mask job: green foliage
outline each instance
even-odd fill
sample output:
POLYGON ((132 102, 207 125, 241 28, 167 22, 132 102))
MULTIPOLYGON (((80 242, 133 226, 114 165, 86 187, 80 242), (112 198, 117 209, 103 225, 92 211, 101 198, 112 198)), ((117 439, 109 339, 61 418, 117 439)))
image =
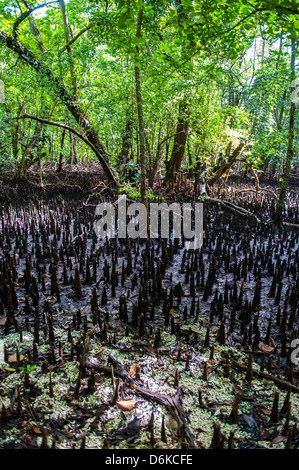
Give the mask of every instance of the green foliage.
MULTIPOLYGON (((137 187, 132 186, 132 184, 127 182, 127 183, 122 184, 122 185, 119 191, 120 194, 125 194, 127 195, 129 199, 140 199, 141 195, 140 192, 140 188, 135 188, 137 187)), ((153 191, 151 188, 146 191, 146 196, 148 201, 151 202, 158 201, 159 197, 154 195, 153 191)))
POLYGON ((25 367, 21 366, 20 365, 19 370, 24 372, 24 373, 28 375, 35 370, 35 369, 37 365, 35 364, 26 364, 26 366, 25 367))
MULTIPOLYGON (((154 194, 151 188, 149 189, 148 189, 146 193, 147 199, 150 202, 158 201, 159 197, 154 195, 154 194)), ((163 199, 164 201, 164 198, 163 199)))
POLYGON ((129 179, 132 184, 136 184, 139 181, 140 177, 140 168, 138 163, 132 160, 128 161, 130 162, 121 165, 121 175, 122 175, 119 180, 124 181, 129 179))
MULTIPOLYGON (((174 2, 166 0, 116 0, 112 2, 70 0, 66 5, 68 20, 75 39, 67 49, 62 11, 55 3, 36 10, 31 14, 35 24, 30 23, 29 16, 21 21, 17 33, 17 39, 45 64, 67 91, 78 103, 98 133, 110 158, 109 162, 119 173, 121 183, 129 181, 133 186, 127 190, 134 194, 140 179, 140 170, 137 160, 139 146, 134 76, 138 50, 138 64, 140 68, 148 166, 153 166, 158 147, 162 163, 172 150, 173 138, 169 138, 159 147, 164 138, 175 134, 179 103, 183 97, 188 103, 189 112, 188 159, 187 152, 183 165, 196 167, 198 161, 204 162, 210 172, 224 155, 233 133, 238 136, 233 143, 233 149, 241 138, 249 139, 245 156, 254 166, 259 167, 267 160, 276 165, 281 165, 286 151, 287 121, 290 100, 289 85, 290 36, 298 29, 299 17, 297 1, 246 1, 208 2, 201 0, 183 0, 174 2), (118 166, 116 162, 121 148, 127 116, 132 116, 134 120, 129 163, 118 166), (144 13, 141 36, 136 38, 136 21, 141 6, 144 13), (281 129, 277 127, 274 114, 284 107, 281 129), (74 96, 74 76, 77 88, 74 96)), ((34 133, 34 125, 28 120, 20 121, 19 128, 5 121, 25 112, 51 120, 65 123, 80 130, 80 126, 69 112, 56 90, 47 73, 38 73, 4 45, 0 43, 0 77, 6 86, 6 104, 0 106, 0 164, 11 159, 15 164, 19 162, 34 133), (13 148, 14 131, 16 135, 17 150, 13 148)), ((62 153, 64 161, 70 161, 74 144, 67 132, 62 146, 62 129, 43 127, 44 140, 32 153, 33 157, 44 151, 45 158, 57 160, 62 153)), ((26 11, 25 5, 10 0, 0 3, 0 30, 12 36, 16 19, 26 11)), ((80 159, 94 159, 93 152, 78 140, 75 148, 80 159)), ((295 136, 295 161, 299 158, 295 136)), ((42 3, 35 0, 29 6, 36 7, 42 3)))
POLYGON ((122 195, 124 193, 131 199, 136 199, 140 198, 141 194, 140 193, 140 188, 135 188, 137 187, 132 186, 132 184, 127 182, 122 185, 119 191, 122 195))

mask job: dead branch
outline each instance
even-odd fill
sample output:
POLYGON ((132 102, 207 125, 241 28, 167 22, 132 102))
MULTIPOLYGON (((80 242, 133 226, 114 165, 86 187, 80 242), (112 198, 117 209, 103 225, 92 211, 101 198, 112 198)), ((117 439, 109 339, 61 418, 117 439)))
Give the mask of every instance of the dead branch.
MULTIPOLYGON (((280 378, 266 372, 256 369, 252 369, 252 373, 255 377, 264 379, 269 380, 273 382, 281 388, 288 390, 290 389, 291 391, 295 393, 299 393, 299 387, 286 380, 280 378)), ((233 361, 229 363, 232 367, 238 369, 242 371, 246 371, 247 370, 247 366, 239 363, 235 361, 233 361)))
MULTIPOLYGON (((237 159, 238 156, 241 152, 245 144, 245 142, 241 142, 238 146, 232 153, 228 161, 223 161, 219 168, 216 171, 207 181, 208 184, 211 185, 215 183, 221 176, 228 172, 234 163, 237 159)), ((228 147, 227 151, 228 155, 230 151, 230 147, 228 147)))
MULTIPOLYGON (((197 446, 189 428, 187 422, 182 406, 182 398, 183 392, 181 388, 179 387, 175 395, 171 397, 157 392, 152 392, 149 390, 140 386, 128 373, 120 362, 110 354, 109 357, 109 361, 113 368, 114 375, 122 379, 126 383, 133 387, 135 393, 150 401, 164 406, 176 421, 178 425, 178 433, 179 437, 182 441, 182 447, 186 449, 196 448, 197 446)), ((94 363, 90 364, 87 361, 87 367, 93 368, 93 369, 111 376, 111 367, 103 366, 94 363)))
POLYGON ((299 231, 299 224, 295 224, 287 222, 282 222, 282 225, 286 227, 294 230, 299 231))
POLYGON ((110 191, 117 191, 119 190, 114 188, 110 188, 103 182, 101 182, 91 190, 91 195, 90 193, 85 203, 83 200, 83 207, 95 207, 99 204, 89 204, 90 197, 91 198, 94 194, 96 190, 97 192, 97 197, 99 197, 103 191, 107 190, 110 191), (101 188, 101 189, 99 192, 98 189, 101 188))
MULTIPOLYGON (((268 188, 261 188, 260 185, 258 176, 256 171, 248 161, 244 158, 239 158, 237 161, 244 163, 248 167, 252 174, 255 180, 255 186, 256 186, 255 190, 249 188, 248 191, 255 191, 257 193, 258 191, 263 192, 268 192, 273 195, 273 196, 277 201, 278 199, 278 197, 274 191, 268 188)), ((243 192, 247 191, 247 190, 241 190, 239 191, 236 192, 243 192)))
POLYGON ((247 216, 253 218, 259 223, 261 223, 261 221, 256 215, 251 212, 247 210, 228 201, 223 200, 216 198, 207 197, 206 196, 205 201, 214 203, 218 203, 226 208, 231 211, 238 214, 243 216, 247 216))

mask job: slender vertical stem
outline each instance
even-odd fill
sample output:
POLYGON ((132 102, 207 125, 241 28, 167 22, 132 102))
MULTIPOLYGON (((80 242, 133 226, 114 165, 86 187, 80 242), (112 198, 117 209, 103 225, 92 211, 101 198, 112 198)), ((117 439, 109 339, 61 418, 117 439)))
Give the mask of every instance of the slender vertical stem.
MULTIPOLYGON (((144 126, 143 107, 141 89, 140 71, 139 62, 140 55, 138 45, 136 45, 136 51, 134 71, 135 71, 135 82, 136 98, 138 115, 139 129, 139 147, 140 153, 139 157, 140 167, 140 182, 141 202, 146 205, 146 187, 145 183, 146 177, 145 150, 145 133, 144 126)), ((137 23, 136 38, 141 38, 141 31, 143 16, 143 10, 142 8, 139 10, 137 23)))
POLYGON ((75 98, 77 95, 77 82, 75 72, 75 68, 74 63, 71 46, 70 47, 69 43, 72 38, 70 32, 70 25, 69 25, 65 2, 64 0, 59 1, 62 14, 64 27, 64 31, 66 43, 66 48, 69 56, 69 60, 70 70, 72 82, 73 91, 75 98))
POLYGON ((276 210, 276 222, 280 223, 282 219, 283 212, 285 199, 288 186, 291 166, 293 155, 294 128, 295 112, 296 107, 295 100, 295 71, 296 49, 296 40, 294 36, 292 36, 291 43, 291 99, 289 119, 289 126, 288 143, 285 164, 284 172, 281 185, 279 197, 276 210))

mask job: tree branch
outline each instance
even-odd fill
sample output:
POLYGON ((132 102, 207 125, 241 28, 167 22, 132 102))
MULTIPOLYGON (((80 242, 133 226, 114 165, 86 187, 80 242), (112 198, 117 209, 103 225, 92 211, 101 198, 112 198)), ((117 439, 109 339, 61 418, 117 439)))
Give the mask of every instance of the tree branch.
MULTIPOLYGON (((275 376, 266 372, 256 369, 252 369, 253 375, 260 379, 264 379, 269 380, 273 382, 279 387, 288 390, 290 389, 293 393, 299 393, 299 389, 297 386, 290 382, 281 378, 275 376)), ((247 366, 243 364, 239 364, 239 363, 235 361, 231 361, 231 366, 235 368, 245 372, 247 370, 247 366)))
POLYGON ((91 148, 96 155, 106 173, 110 174, 111 180, 113 182, 117 185, 117 181, 116 181, 115 177, 106 161, 103 156, 95 146, 90 142, 88 138, 87 138, 75 129, 65 124, 53 121, 51 121, 31 115, 26 113, 18 117, 12 119, 30 119, 35 120, 41 123, 65 129, 77 136, 91 148))
POLYGON ((229 162, 223 161, 220 166, 213 175, 209 178, 207 182, 209 185, 213 184, 224 174, 228 171, 236 160, 238 156, 241 152, 245 144, 245 142, 240 142, 240 143, 237 147, 232 153, 228 161, 229 162))
POLYGON ((27 10, 20 15, 16 20, 13 26, 13 31, 12 35, 13 39, 16 39, 19 27, 22 22, 31 15, 31 13, 37 10, 38 9, 45 7, 54 3, 58 3, 58 1, 56 0, 54 1, 48 2, 41 5, 35 6, 37 7, 32 7, 27 10))
POLYGON ((257 223, 261 223, 261 221, 256 215, 249 211, 228 201, 219 199, 217 198, 205 197, 205 201, 208 202, 214 203, 218 203, 226 208, 231 211, 238 214, 238 215, 247 216, 255 219, 257 223))
POLYGON ((60 48, 59 54, 61 54, 66 50, 83 34, 87 31, 91 29, 98 24, 96 23, 91 23, 80 31, 69 41, 65 45, 61 50, 60 48))
POLYGON ((176 132, 170 135, 165 137, 158 143, 157 148, 158 149, 168 140, 177 135, 183 133, 185 133, 185 131, 178 131, 180 132, 176 132))
POLYGON ((96 131, 90 123, 86 116, 86 114, 74 97, 67 90, 61 81, 54 74, 47 64, 37 58, 30 49, 26 47, 16 39, 8 35, 4 31, 0 31, 0 42, 17 54, 20 59, 26 64, 31 66, 35 71, 48 80, 49 84, 55 93, 61 100, 83 130, 90 144, 90 147, 96 148, 97 154, 101 156, 99 159, 103 163, 103 167, 109 180, 114 184, 116 184, 115 178, 106 160, 107 155, 104 147, 100 140, 96 131))

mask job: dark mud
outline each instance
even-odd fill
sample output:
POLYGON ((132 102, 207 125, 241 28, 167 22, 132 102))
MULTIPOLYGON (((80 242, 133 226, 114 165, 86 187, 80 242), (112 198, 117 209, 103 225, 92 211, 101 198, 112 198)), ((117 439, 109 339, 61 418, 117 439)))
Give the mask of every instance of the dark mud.
MULTIPOLYGON (((96 204, 104 200, 116 200, 117 196, 103 191, 101 197, 70 188, 41 188, 29 194, 24 186, 1 192, 3 206, 0 215, 0 320, 1 343, 0 398, 2 404, 0 442, 1 448, 185 448, 184 437, 164 406, 140 396, 131 384, 114 378, 106 370, 111 367, 110 355, 118 359, 136 383, 152 392, 174 396, 180 388, 183 392, 181 408, 197 448, 298 448, 299 436, 296 427, 299 415, 298 387, 299 383, 298 365, 291 360, 293 340, 298 339, 299 243, 298 232, 236 215, 215 204, 204 203, 204 243, 200 250, 185 250, 185 240, 112 239, 104 242, 97 239, 94 229, 96 204)), ((238 192, 245 187, 233 182, 219 194, 254 213, 264 221, 271 220, 275 206, 272 195, 238 192)), ((298 193, 294 189, 288 194, 286 221, 298 224, 298 193)), ((190 201, 186 194, 180 198, 190 201)))

